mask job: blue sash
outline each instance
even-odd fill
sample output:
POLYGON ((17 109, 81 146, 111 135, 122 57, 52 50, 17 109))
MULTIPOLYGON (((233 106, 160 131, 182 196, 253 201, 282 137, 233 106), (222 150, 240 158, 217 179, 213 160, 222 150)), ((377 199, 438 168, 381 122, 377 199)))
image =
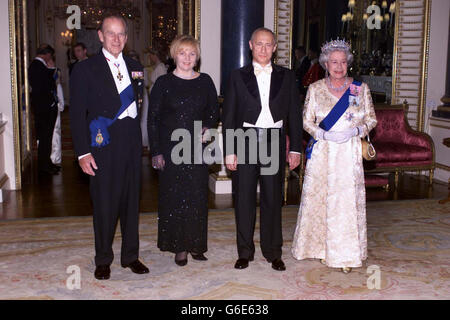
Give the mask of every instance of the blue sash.
POLYGON ((89 127, 91 135, 91 147, 102 147, 108 145, 110 141, 110 136, 107 128, 113 124, 117 119, 134 101, 134 92, 131 84, 120 93, 121 106, 119 110, 114 119, 111 119, 100 116, 95 119, 91 121, 89 127))
MULTIPOLYGON (((320 122, 319 127, 328 132, 346 111, 350 105, 349 100, 350 95, 354 95, 350 93, 350 86, 325 118, 320 122)), ((318 141, 311 137, 308 143, 305 151, 307 160, 311 158, 314 144, 318 141)), ((355 80, 351 83, 359 87, 361 84, 361 82, 355 80)))

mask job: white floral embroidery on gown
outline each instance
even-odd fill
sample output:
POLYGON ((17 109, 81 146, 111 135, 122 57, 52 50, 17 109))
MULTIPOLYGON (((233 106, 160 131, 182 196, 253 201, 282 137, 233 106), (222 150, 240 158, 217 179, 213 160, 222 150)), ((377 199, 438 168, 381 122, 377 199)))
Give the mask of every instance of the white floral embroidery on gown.
MULTIPOLYGON (((362 261, 367 260, 366 202, 365 195, 364 174, 362 162, 361 137, 365 137, 371 129, 375 127, 377 122, 369 89, 366 84, 362 83, 358 97, 359 104, 350 106, 344 114, 333 127, 330 131, 340 131, 353 127, 365 125, 362 133, 346 142, 341 144, 320 140, 314 145, 311 157, 307 161, 299 213, 292 248, 292 255, 299 260, 308 258, 325 259, 327 266, 336 268, 349 267, 362 267, 362 261)), ((317 140, 318 125, 327 115, 339 99, 330 93, 324 78, 310 85, 305 101, 303 119, 304 129, 317 140)))

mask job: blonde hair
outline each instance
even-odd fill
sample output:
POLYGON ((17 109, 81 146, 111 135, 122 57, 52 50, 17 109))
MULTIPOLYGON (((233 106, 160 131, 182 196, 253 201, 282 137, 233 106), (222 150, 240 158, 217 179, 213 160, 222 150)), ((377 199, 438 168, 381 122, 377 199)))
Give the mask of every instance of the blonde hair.
POLYGON ((200 45, 198 40, 193 37, 189 35, 178 35, 172 42, 170 46, 170 56, 175 60, 176 55, 180 52, 181 48, 184 47, 188 46, 193 47, 196 52, 197 56, 197 62, 200 58, 200 45))

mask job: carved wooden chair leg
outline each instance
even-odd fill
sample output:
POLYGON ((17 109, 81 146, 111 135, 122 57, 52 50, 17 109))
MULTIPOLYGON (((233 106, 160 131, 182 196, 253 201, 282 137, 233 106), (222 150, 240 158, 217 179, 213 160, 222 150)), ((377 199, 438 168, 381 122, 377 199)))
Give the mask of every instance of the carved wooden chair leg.
POLYGON ((434 169, 430 169, 429 174, 429 185, 431 186, 433 183, 434 173, 434 169))
POLYGON ((399 177, 399 172, 397 169, 395 172, 394 185, 395 189, 399 188, 398 187, 399 177))

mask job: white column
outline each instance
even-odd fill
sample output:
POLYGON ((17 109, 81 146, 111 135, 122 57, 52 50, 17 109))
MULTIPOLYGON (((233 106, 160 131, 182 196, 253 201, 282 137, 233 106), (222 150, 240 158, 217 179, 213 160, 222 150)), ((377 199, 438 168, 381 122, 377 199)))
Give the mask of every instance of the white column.
POLYGON ((201 51, 201 71, 210 75, 216 87, 217 92, 220 93, 221 53, 221 0, 201 0, 201 27, 200 31, 201 51))
POLYGON ((273 31, 275 31, 275 24, 274 26, 275 20, 275 16, 274 18, 275 10, 275 0, 265 0, 264 3, 265 8, 264 9, 264 27, 269 29, 273 31))

